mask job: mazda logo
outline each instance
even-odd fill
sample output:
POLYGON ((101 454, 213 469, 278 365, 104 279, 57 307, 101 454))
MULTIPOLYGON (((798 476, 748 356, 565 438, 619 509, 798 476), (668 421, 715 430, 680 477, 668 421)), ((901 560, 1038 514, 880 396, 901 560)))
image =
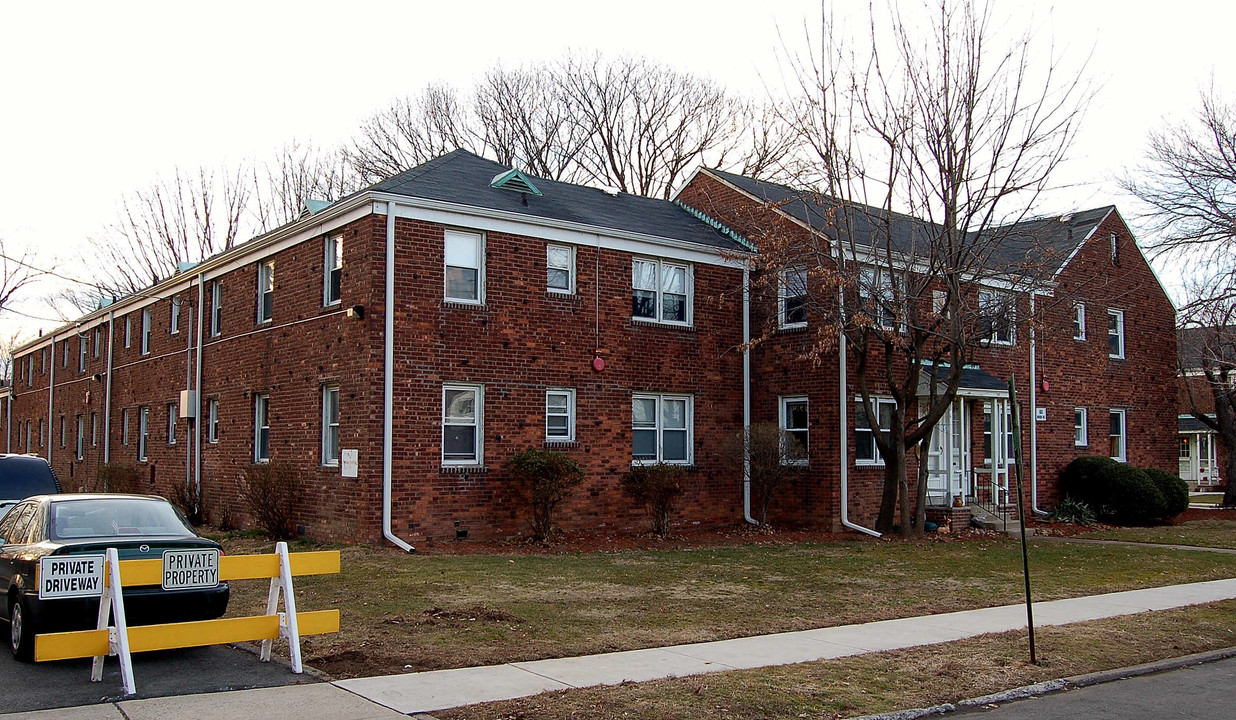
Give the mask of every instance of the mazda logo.
POLYGON ((142 553, 146 553, 150 551, 150 546, 146 544, 143 544, 139 546, 139 551, 142 553))

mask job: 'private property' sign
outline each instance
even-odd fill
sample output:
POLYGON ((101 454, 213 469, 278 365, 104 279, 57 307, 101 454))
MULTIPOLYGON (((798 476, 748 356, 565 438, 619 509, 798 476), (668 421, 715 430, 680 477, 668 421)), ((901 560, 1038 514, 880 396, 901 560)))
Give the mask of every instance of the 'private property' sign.
POLYGON ((47 556, 40 559, 38 595, 40 599, 76 598, 101 596, 103 591, 104 555, 47 556))
POLYGON ((216 587, 219 583, 219 551, 215 549, 202 549, 200 550, 168 550, 163 553, 162 589, 167 590, 176 590, 210 588, 216 587))

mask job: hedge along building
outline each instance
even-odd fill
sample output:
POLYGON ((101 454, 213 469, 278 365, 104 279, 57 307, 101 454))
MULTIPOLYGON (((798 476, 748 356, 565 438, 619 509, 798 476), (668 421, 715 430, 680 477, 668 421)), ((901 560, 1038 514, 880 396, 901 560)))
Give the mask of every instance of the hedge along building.
POLYGON ((693 482, 680 516, 687 523, 718 523, 739 513, 739 483, 719 455, 723 439, 743 426, 742 242, 669 202, 533 178, 459 150, 366 189, 80 319, 16 350, 17 380, 6 441, 13 450, 45 455, 69 487, 87 487, 106 462, 137 465, 140 490, 174 496, 183 488, 200 488, 211 520, 244 520, 238 488, 247 466, 270 461, 288 462, 300 477, 299 522, 314 537, 373 540, 384 536, 402 547, 423 539, 509 536, 526 529, 501 466, 516 450, 550 446, 575 457, 586 467, 587 482, 560 513, 564 528, 637 527, 643 516, 619 491, 619 477, 636 461, 688 465, 693 482))
MULTIPOLYGON (((1109 207, 1019 223, 999 230, 1008 275, 1023 267, 1026 275, 1001 282, 998 272, 965 290, 977 305, 995 295, 1008 310, 1007 317, 990 319, 961 377, 957 398, 933 431, 928 452, 928 504, 1006 499, 1014 467, 1006 378, 1014 377, 1020 389, 1028 506, 1038 509, 1055 505, 1059 471, 1076 455, 1107 455, 1136 464, 1175 470, 1174 449, 1166 440, 1175 426, 1173 359, 1175 355, 1174 307, 1116 209, 1109 207)), ((859 530, 872 521, 879 506, 885 468, 872 439, 877 423, 866 422, 851 356, 844 349, 819 358, 811 313, 788 314, 797 301, 785 274, 794 268, 781 268, 776 295, 756 304, 754 336, 762 338, 753 351, 752 421, 778 423, 784 431, 804 430, 810 446, 803 464, 808 480, 772 514, 772 518, 831 517, 859 530)), ((738 230, 758 246, 762 237, 778 236, 802 243, 814 236, 837 257, 836 202, 794 188, 703 168, 677 193, 677 201, 738 230)), ((870 369, 880 415, 886 400, 881 361, 870 369)), ((901 233, 923 222, 900 216, 901 233)), ((908 474, 912 491, 918 469, 911 455, 908 474)), ((920 398, 928 394, 928 382, 919 385, 920 398)))

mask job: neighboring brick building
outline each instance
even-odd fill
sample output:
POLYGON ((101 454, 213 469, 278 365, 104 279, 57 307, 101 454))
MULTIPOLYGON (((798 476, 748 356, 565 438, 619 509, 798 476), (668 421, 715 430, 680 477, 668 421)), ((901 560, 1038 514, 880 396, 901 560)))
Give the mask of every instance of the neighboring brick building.
MULTIPOLYGON (((1136 464, 1176 470, 1172 445, 1164 440, 1175 426, 1174 383, 1175 309, 1115 208, 1109 207, 1026 222, 1007 228, 1010 256, 1030 254, 1041 277, 1033 296, 1023 292, 1012 299, 1016 321, 1007 337, 993 338, 974 352, 973 367, 964 371, 958 401, 937 427, 932 445, 928 492, 930 503, 942 505, 957 495, 972 499, 994 480, 1002 485, 1012 459, 992 438, 1012 424, 1001 412, 1008 405, 1004 379, 1014 376, 1021 393, 1023 438, 1031 463, 1026 500, 1048 509, 1056 503, 1058 473, 1074 456, 1107 453, 1136 464)), ((806 398, 811 439, 808 481, 797 500, 780 503, 781 518, 829 518, 840 527, 843 486, 847 486, 850 520, 870 524, 878 508, 884 470, 855 418, 862 417, 852 362, 848 367, 845 393, 838 393, 839 364, 833 360, 817 368, 803 358, 817 339, 806 322, 789 325, 773 311, 761 319, 773 332, 753 351, 753 375, 759 378, 752 400, 754 422, 784 422, 786 398, 806 398)), ((755 240, 771 232, 827 235, 834 231, 835 205, 789 187, 712 170, 699 170, 677 196, 677 200, 755 240)), ((917 468, 911 456, 909 477, 913 488, 917 468)))
POLYGON ((1216 336, 1214 328, 1193 327, 1180 329, 1178 333, 1179 358, 1178 389, 1178 473, 1196 490, 1219 490, 1225 488, 1227 479, 1224 469, 1229 466, 1227 452, 1216 432, 1193 415, 1194 409, 1205 415, 1215 418, 1215 401, 1211 385, 1202 370, 1202 358, 1207 346, 1219 344, 1206 342, 1208 338, 1231 337, 1236 328, 1230 328, 1216 336))
MULTIPOLYGON (((839 527, 845 481, 851 519, 869 524, 878 506, 881 469, 855 419, 853 376, 848 372, 842 422, 839 354, 817 365, 803 361, 809 334, 788 326, 755 346, 744 377, 743 289, 753 223, 772 223, 796 233, 820 233, 808 209, 768 208, 765 193, 790 189, 711 171, 699 172, 679 196, 680 204, 533 178, 459 150, 361 191, 18 348, 2 436, 8 450, 48 456, 66 488, 88 487, 106 461, 137 464, 143 489, 170 496, 199 483, 211 521, 246 522, 238 488, 245 469, 255 462, 287 461, 302 477, 301 522, 314 538, 396 542, 512 536, 528 527, 501 467, 514 451, 531 447, 557 447, 583 463, 588 479, 556 516, 563 528, 577 530, 643 528, 643 514, 619 491, 619 478, 635 462, 661 460, 689 465, 692 484, 677 521, 707 526, 742 521, 742 475, 721 450, 744 426, 744 386, 750 386, 751 420, 775 422, 808 440, 808 479, 774 509, 774 522, 839 527)), ((1042 328, 1036 340, 1027 327, 982 352, 936 445, 944 464, 929 485, 935 502, 975 491, 975 478, 1006 470, 999 441, 985 463, 984 428, 1000 438, 1005 398, 998 379, 1013 374, 1048 416, 1034 426, 1039 502, 1054 503, 1056 471, 1073 456, 1109 448, 1109 412, 1124 418, 1116 439, 1130 462, 1174 468, 1169 438, 1175 425, 1173 310, 1113 207, 1034 227, 1060 254, 1056 286, 1070 299, 1051 311, 1069 328, 1075 299, 1085 303, 1088 342, 1042 328), (1121 312, 1120 358, 1108 352, 1108 311, 1121 312), (1085 431, 1074 433, 1073 408, 1087 409, 1085 431)), ((756 302, 750 313, 756 333, 783 310, 756 302)), ((1031 298, 1018 297, 1017 315, 1029 317, 1031 298)))

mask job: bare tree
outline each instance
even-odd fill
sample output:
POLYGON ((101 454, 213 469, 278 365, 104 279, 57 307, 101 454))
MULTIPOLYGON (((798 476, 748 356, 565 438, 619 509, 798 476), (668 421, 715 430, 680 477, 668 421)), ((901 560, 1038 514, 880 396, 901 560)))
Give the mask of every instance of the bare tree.
POLYGON ((1180 369, 1186 389, 1192 416, 1215 433, 1224 451, 1225 466, 1223 470, 1226 486, 1223 501, 1224 506, 1236 506, 1236 299, 1231 292, 1229 283, 1229 292, 1221 298, 1207 292, 1202 299, 1183 308, 1180 349, 1180 369), (1189 379, 1198 372, 1205 381, 1197 388, 1189 379))
POLYGON ((476 121, 454 88, 443 83, 426 87, 419 96, 397 98, 388 106, 374 113, 363 122, 347 153, 354 171, 367 182, 375 182, 459 148, 477 151, 481 149, 476 133, 476 121))
POLYGON ((7 310, 20 292, 48 272, 32 264, 32 254, 27 250, 14 251, 7 247, 4 240, 0 237, 0 314, 7 310))
POLYGON ((509 70, 499 67, 489 71, 476 87, 473 102, 483 146, 499 163, 521 167, 536 175, 558 180, 571 180, 578 169, 577 156, 587 142, 587 127, 577 121, 559 78, 550 67, 537 66, 532 68, 509 70))
POLYGON ((355 173, 346 153, 339 148, 325 149, 311 143, 292 140, 282 146, 271 161, 253 164, 250 185, 251 199, 250 204, 258 232, 265 232, 297 219, 304 213, 310 201, 332 202, 361 187, 361 179, 355 173))
POLYGON ((819 55, 795 63, 802 96, 785 113, 810 156, 799 185, 818 189, 785 202, 805 202, 828 228, 825 236, 804 237, 775 226, 758 239, 761 292, 770 297, 785 296, 787 279, 816 333, 812 356, 817 360, 836 350, 839 338, 852 359, 863 411, 870 421, 885 473, 876 530, 890 532, 898 518, 905 533, 922 532, 927 486, 921 482, 911 503, 906 457, 917 447, 925 451, 933 430, 958 394, 963 367, 992 336, 1006 331, 1017 292, 1035 283, 1035 240, 1018 229, 1072 141, 1088 92, 1075 75, 1058 78, 1058 60, 1032 60, 1032 38, 1028 32, 997 48, 989 7, 939 0, 914 11, 870 5, 865 45, 848 45, 852 38, 833 17, 825 15, 819 55), (1004 287, 1002 294, 977 290, 981 285, 1004 287), (892 406, 876 404, 876 395, 892 397, 892 406))

